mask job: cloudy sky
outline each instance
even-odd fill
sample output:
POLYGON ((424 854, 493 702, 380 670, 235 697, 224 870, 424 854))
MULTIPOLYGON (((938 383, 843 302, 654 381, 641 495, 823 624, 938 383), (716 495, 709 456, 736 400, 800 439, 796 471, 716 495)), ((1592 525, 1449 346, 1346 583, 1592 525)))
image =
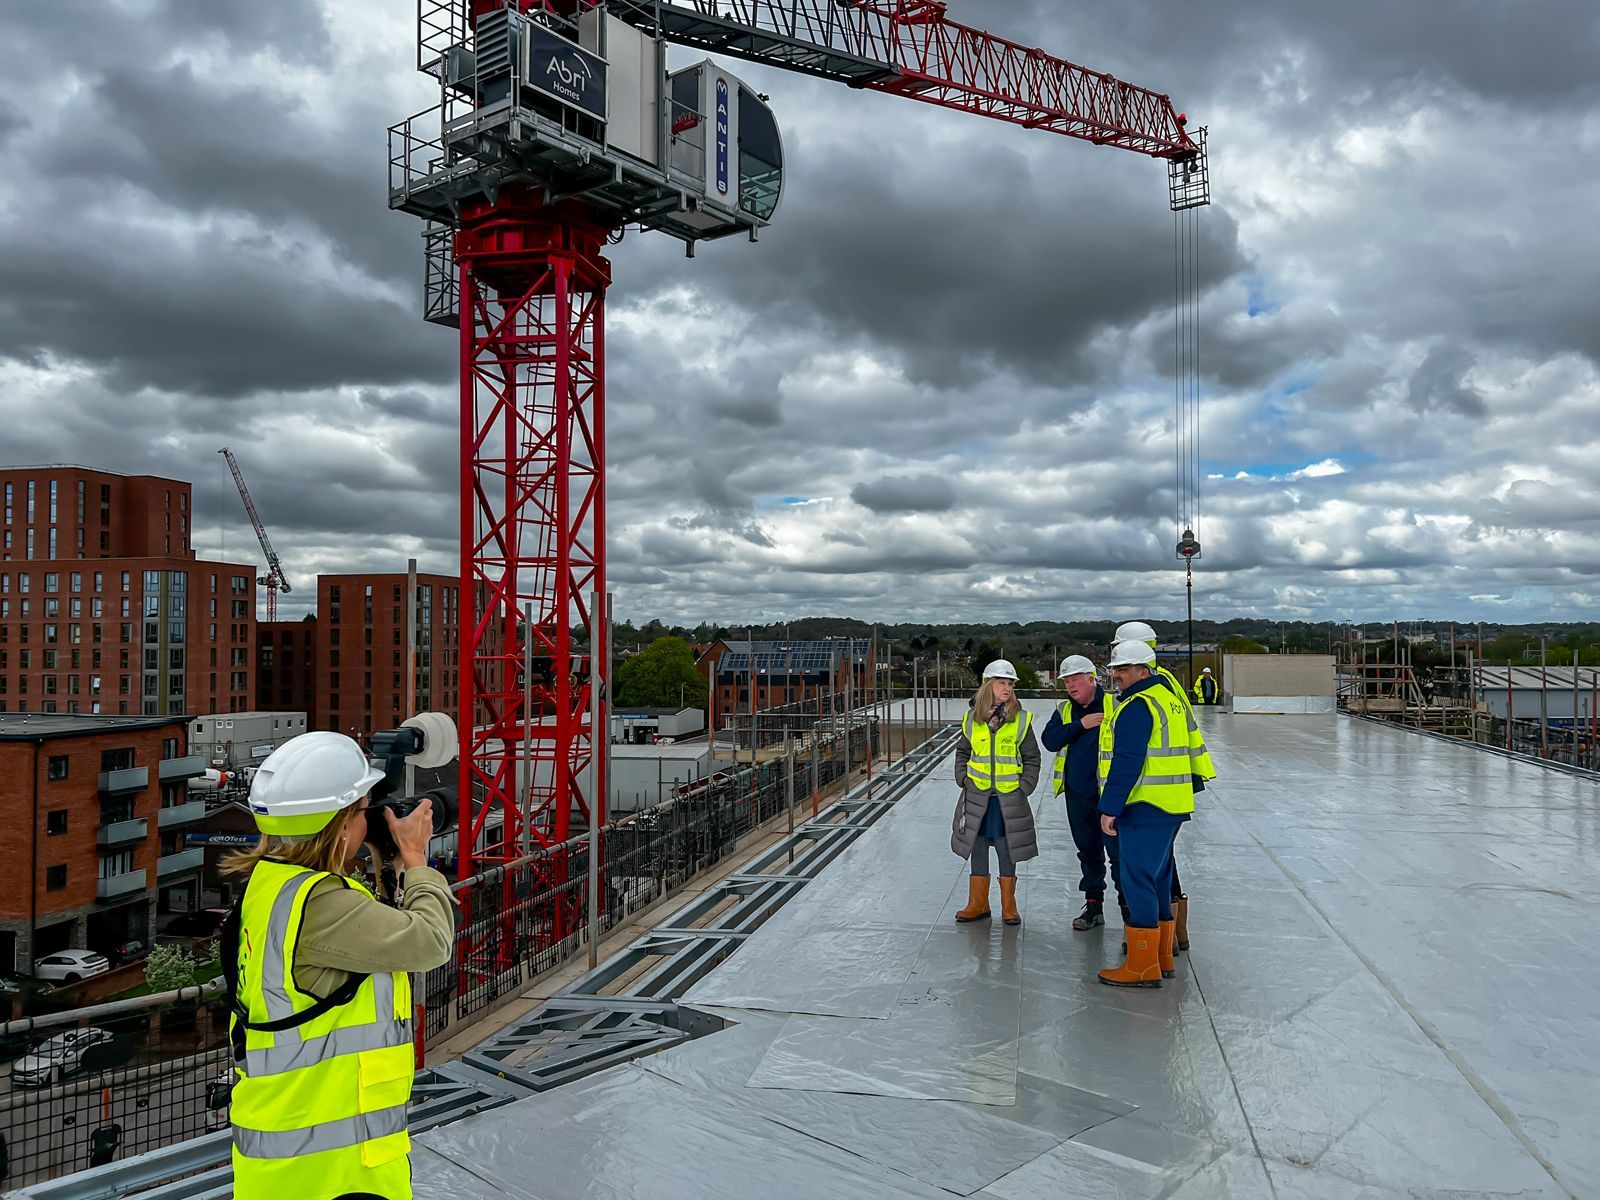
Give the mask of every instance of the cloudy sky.
MULTIPOLYGON (((1600 9, 1589 0, 1360 0, 1312 7, 1265 0, 951 0, 952 15, 1163 92, 1212 132, 1215 205, 1203 213, 1201 570, 1196 606, 1209 615, 1374 620, 1420 616, 1507 621, 1594 618, 1600 590, 1600 257, 1600 9)), ((1162 164, 1130 154, 740 64, 734 69, 771 96, 785 130, 790 170, 780 218, 759 242, 705 246, 692 262, 663 235, 630 234, 614 250, 609 332, 611 563, 619 615, 687 621, 834 615, 933 621, 1178 615, 1183 584, 1173 560, 1173 237, 1162 164)), ((234 448, 293 580, 348 569, 452 569, 456 559, 455 338, 419 320, 420 223, 386 209, 385 127, 437 98, 413 68, 414 0, 18 0, 0 9, 8 65, 0 90, 0 463, 70 462, 192 479, 201 552, 256 553, 217 447, 234 448)))

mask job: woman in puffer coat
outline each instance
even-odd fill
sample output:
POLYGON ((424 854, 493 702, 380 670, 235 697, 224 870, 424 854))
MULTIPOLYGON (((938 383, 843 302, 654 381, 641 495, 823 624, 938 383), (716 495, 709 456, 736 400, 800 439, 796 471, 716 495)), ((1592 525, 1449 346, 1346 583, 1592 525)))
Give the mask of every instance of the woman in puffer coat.
POLYGON ((1007 925, 1020 925, 1021 918, 1016 906, 1016 864, 1038 856, 1037 836, 1029 799, 1039 779, 1042 758, 1033 732, 1031 716, 1015 698, 1016 673, 1010 661, 998 660, 985 667, 982 683, 963 722, 955 762, 955 775, 962 792, 953 819, 951 846, 954 853, 971 861, 968 904, 955 915, 959 923, 989 918, 989 862, 992 849, 998 861, 1003 919, 1007 925))

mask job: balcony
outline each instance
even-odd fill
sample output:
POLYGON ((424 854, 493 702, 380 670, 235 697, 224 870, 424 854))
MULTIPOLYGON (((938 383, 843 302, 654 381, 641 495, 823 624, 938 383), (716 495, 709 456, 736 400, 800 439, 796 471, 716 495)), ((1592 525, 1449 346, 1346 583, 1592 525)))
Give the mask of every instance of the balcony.
POLYGON ((125 845, 143 840, 148 836, 148 818, 136 818, 98 826, 96 843, 103 848, 125 845))
POLYGON ((135 767, 120 770, 102 771, 99 776, 99 789, 102 794, 115 794, 143 790, 149 785, 149 767, 135 767))
POLYGON ((208 768, 205 756, 197 754, 192 754, 184 757, 161 760, 158 767, 158 781, 169 782, 189 779, 201 775, 208 768))
POLYGON ((170 828, 189 823, 204 817, 206 809, 205 801, 200 799, 173 806, 160 809, 158 817, 158 827, 164 829, 170 828))
POLYGON ((136 894, 146 890, 148 886, 148 869, 140 869, 97 881, 97 900, 109 901, 136 894))
POLYGON ((157 870, 158 878, 165 878, 172 875, 200 869, 204 864, 204 847, 196 847, 171 854, 162 856, 158 859, 157 870))

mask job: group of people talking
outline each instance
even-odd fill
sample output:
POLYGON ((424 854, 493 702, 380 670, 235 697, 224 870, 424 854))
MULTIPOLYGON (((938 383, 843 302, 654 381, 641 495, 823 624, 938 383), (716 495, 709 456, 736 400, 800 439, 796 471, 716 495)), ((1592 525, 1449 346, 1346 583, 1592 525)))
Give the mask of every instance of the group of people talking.
MULTIPOLYGON (((1195 796, 1216 773, 1182 683, 1156 662, 1156 633, 1143 621, 1120 625, 1109 662, 1111 692, 1101 687, 1093 662, 1082 655, 1069 656, 1059 668, 1066 695, 1036 739, 1032 714, 1016 699, 1016 669, 1004 659, 989 663, 963 724, 954 767, 960 793, 952 823, 952 851, 970 862, 968 900, 954 917, 960 924, 990 919, 991 860, 999 876, 1002 921, 1009 926, 1022 923, 1016 900, 1016 865, 1039 855, 1037 834, 1030 799, 1042 776, 1040 746, 1054 754, 1053 793, 1063 797, 1080 865, 1084 908, 1072 922, 1078 932, 1102 926, 1107 870, 1117 891, 1126 938, 1123 963, 1098 972, 1102 983, 1120 987, 1160 987, 1162 979, 1176 976, 1176 954, 1188 949, 1188 907, 1174 853, 1178 832, 1195 811, 1195 796)), ((1199 703, 1215 704, 1218 692, 1208 670, 1194 688, 1199 703)))

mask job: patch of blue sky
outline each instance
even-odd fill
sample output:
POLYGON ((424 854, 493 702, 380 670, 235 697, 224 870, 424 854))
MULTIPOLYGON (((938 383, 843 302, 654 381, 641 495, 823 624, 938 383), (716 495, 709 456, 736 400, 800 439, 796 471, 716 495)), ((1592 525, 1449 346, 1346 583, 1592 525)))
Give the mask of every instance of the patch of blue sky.
POLYGON ((1247 291, 1247 302, 1246 307, 1248 316, 1252 318, 1264 315, 1273 315, 1280 311, 1282 306, 1281 301, 1268 295, 1265 282, 1260 276, 1249 276, 1246 281, 1247 291))
POLYGON ((781 508, 802 505, 810 503, 812 498, 801 496, 757 496, 754 501, 756 508, 773 510, 781 508))

